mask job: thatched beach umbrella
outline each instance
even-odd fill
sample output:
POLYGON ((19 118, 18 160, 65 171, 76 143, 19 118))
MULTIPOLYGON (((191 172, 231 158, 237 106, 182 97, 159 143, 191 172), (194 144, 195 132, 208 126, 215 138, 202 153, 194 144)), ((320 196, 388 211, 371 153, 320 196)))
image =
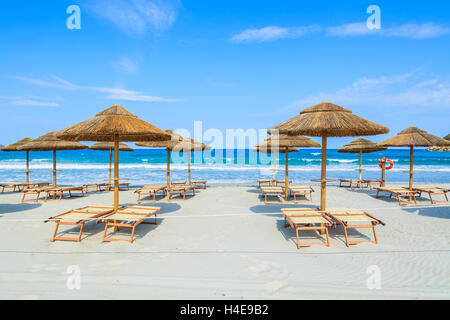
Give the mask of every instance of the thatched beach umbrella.
POLYGON ((65 140, 76 141, 99 141, 114 142, 114 208, 117 212, 119 204, 119 143, 122 141, 153 141, 166 140, 170 139, 170 135, 158 128, 145 121, 140 119, 120 105, 115 105, 99 113, 94 117, 65 129, 58 132, 58 137, 65 140))
MULTIPOLYGON (((257 145, 256 148, 260 150, 264 147, 273 150, 270 152, 276 152, 276 150, 282 150, 286 157, 285 162, 285 184, 286 190, 289 184, 288 170, 289 150, 292 148, 309 147, 313 147, 320 148, 320 144, 306 137, 300 135, 296 135, 278 134, 275 133, 264 141, 262 145, 257 145)), ((288 192, 286 191, 285 196, 285 199, 288 200, 288 192)))
POLYGON ((327 181, 326 174, 326 164, 327 142, 328 137, 365 136, 382 134, 390 132, 388 128, 367 120, 355 115, 349 110, 329 102, 324 102, 306 109, 300 112, 300 115, 290 119, 272 128, 269 132, 277 132, 292 135, 302 135, 322 137, 322 153, 321 176, 321 210, 326 210, 326 185, 327 181))
MULTIPOLYGON (((111 184, 112 170, 112 153, 114 149, 114 143, 112 142, 99 142, 89 147, 89 149, 94 150, 105 151, 109 151, 109 184, 111 184)), ((134 149, 123 143, 119 143, 119 151, 131 152, 135 150, 134 149)))
POLYGON ((359 180, 362 180, 362 154, 365 153, 370 153, 385 150, 388 148, 380 146, 373 142, 367 139, 361 138, 358 139, 353 141, 338 150, 338 152, 343 153, 359 153, 359 180))
POLYGON ((189 138, 185 138, 169 129, 165 131, 171 136, 171 140, 164 141, 144 142, 136 143, 137 146, 152 148, 165 148, 167 153, 167 187, 170 187, 170 170, 171 152, 188 152, 188 167, 189 185, 191 185, 191 177, 190 158, 191 152, 198 151, 202 151, 211 149, 210 147, 193 139, 189 138))
POLYGON ((69 150, 76 150, 87 149, 88 147, 82 143, 62 140, 57 137, 57 131, 52 131, 22 146, 18 147, 18 150, 27 151, 53 151, 53 186, 57 187, 57 181, 56 176, 57 172, 56 167, 56 151, 69 150))
POLYGON ((450 142, 446 140, 433 135, 425 131, 412 126, 398 133, 398 135, 388 139, 378 144, 378 145, 382 146, 391 147, 410 147, 410 159, 409 182, 409 190, 412 191, 413 183, 413 153, 414 147, 444 146, 450 146, 450 142))
MULTIPOLYGON (((32 141, 32 139, 28 137, 23 139, 22 139, 12 144, 2 148, 1 151, 11 152, 20 151, 18 148, 32 141)), ((30 151, 26 150, 26 183, 29 183, 29 173, 31 172, 29 169, 29 152, 30 151)))

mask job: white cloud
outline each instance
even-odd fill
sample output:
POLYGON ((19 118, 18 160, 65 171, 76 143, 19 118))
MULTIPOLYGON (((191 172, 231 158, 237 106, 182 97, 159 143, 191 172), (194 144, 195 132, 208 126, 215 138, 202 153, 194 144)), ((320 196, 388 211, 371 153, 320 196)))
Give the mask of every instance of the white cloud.
POLYGON ((417 74, 417 72, 411 72, 409 73, 392 76, 384 76, 376 78, 361 78, 350 85, 334 91, 320 93, 303 97, 303 98, 295 102, 292 107, 307 107, 318 103, 322 101, 331 101, 338 104, 352 106, 381 107, 417 107, 450 108, 450 80, 423 79, 423 75, 417 74))
POLYGON ((378 35, 390 37, 398 37, 414 39, 422 39, 439 37, 450 34, 450 28, 445 26, 441 26, 434 23, 416 24, 411 23, 398 26, 386 27, 388 28, 383 27, 380 29, 369 29, 365 23, 351 23, 349 24, 345 24, 338 26, 330 27, 326 28, 327 34, 335 36, 350 36, 373 35, 378 35))
POLYGON ((58 99, 53 99, 34 97, 35 96, 20 97, 0 96, 0 100, 3 100, 12 105, 19 106, 43 107, 60 107, 59 103, 58 103, 53 100, 60 100, 58 99))
POLYGON ((78 85, 57 77, 53 76, 49 80, 45 80, 27 77, 15 77, 15 79, 28 83, 43 87, 63 89, 70 90, 76 90, 91 91, 103 93, 107 93, 106 99, 113 100, 131 101, 148 102, 175 102, 186 101, 183 99, 176 99, 166 98, 155 96, 145 95, 138 91, 129 90, 121 88, 107 87, 85 86, 78 85))
POLYGON ((321 30, 321 27, 317 25, 313 25, 309 26, 305 26, 292 28, 288 28, 276 26, 269 26, 258 29, 253 28, 245 30, 237 34, 232 36, 231 41, 236 43, 247 42, 259 42, 272 41, 285 38, 297 38, 305 35, 311 33, 317 32, 321 30))
POLYGON ((158 31, 164 30, 172 26, 175 21, 181 1, 175 0, 89 0, 82 0, 83 5, 91 12, 115 25, 122 30, 128 33, 139 35, 145 35, 149 30, 158 31))

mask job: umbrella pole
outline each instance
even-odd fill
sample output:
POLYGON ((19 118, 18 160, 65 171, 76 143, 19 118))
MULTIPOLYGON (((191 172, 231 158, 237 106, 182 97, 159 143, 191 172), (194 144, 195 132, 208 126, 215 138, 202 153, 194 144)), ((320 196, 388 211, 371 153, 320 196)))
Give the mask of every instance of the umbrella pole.
MULTIPOLYGON (((413 185, 413 150, 414 147, 412 146, 410 146, 410 165, 409 182, 409 190, 412 191, 413 185)), ((412 200, 412 196, 410 192, 409 197, 409 201, 411 202, 412 200)))
POLYGON ((189 183, 189 187, 191 184, 191 155, 189 150, 188 155, 188 171, 189 183))
MULTIPOLYGON (((119 162, 119 141, 117 140, 115 141, 114 142, 114 212, 117 212, 119 207, 119 166, 118 168, 119 162)), ((118 231, 120 229, 116 226, 115 225, 114 230, 114 231, 118 231)), ((113 221, 116 223, 119 221, 113 221)))
POLYGON ((288 161, 289 155, 288 148, 285 148, 286 157, 285 164, 285 199, 288 200, 289 192, 289 186, 288 169, 288 161))
POLYGON ((167 188, 170 188, 170 151, 171 150, 167 149, 167 188))
POLYGON ((29 181, 29 151, 26 151, 26 182, 28 185, 29 181))
POLYGON ((276 157, 276 153, 273 153, 273 157, 274 167, 272 182, 272 186, 274 185, 276 178, 277 162, 276 164, 277 159, 276 157))
POLYGON ((362 152, 360 151, 359 167, 359 180, 362 180, 362 152))
POLYGON ((112 149, 110 149, 109 152, 110 152, 109 159, 109 188, 111 187, 111 183, 112 171, 112 149))
POLYGON ((385 187, 385 174, 386 170, 385 169, 386 167, 385 162, 382 162, 382 170, 381 183, 381 187, 385 187))
POLYGON ((53 186, 55 187, 57 186, 56 171, 56 149, 54 149, 53 152, 53 186))
POLYGON ((327 137, 323 135, 322 140, 322 150, 321 171, 321 203, 320 210, 323 211, 326 209, 326 170, 327 150, 327 137))

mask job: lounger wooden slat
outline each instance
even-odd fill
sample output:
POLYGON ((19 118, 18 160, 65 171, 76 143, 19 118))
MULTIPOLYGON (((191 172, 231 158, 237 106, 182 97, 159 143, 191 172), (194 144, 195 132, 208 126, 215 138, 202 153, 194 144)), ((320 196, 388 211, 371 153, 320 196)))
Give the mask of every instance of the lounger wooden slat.
POLYGON ((283 203, 283 196, 284 192, 283 188, 279 187, 261 187, 262 196, 263 196, 265 204, 267 205, 272 204, 279 204, 283 203), (268 200, 269 197, 275 197, 279 199, 279 201, 276 201, 268 200))
POLYGON ((111 213, 114 208, 109 206, 90 206, 82 208, 73 210, 64 213, 57 216, 52 217, 43 222, 47 223, 52 221, 57 223, 51 241, 53 242, 57 240, 65 241, 69 241, 80 242, 83 233, 84 227, 87 222, 94 221, 101 217, 111 213), (80 226, 80 229, 77 237, 65 237, 57 236, 58 229, 61 225, 80 226))
POLYGON ((402 187, 374 187, 377 191, 376 198, 380 198, 379 197, 380 192, 385 192, 390 194, 389 197, 390 199, 394 194, 397 198, 398 202, 400 206, 411 204, 417 204, 416 199, 416 195, 420 194, 418 193, 420 192, 414 190, 412 191, 406 188, 402 187), (409 199, 410 197, 412 200, 411 202, 409 199))
POLYGON ((138 194, 138 204, 147 203, 153 202, 152 203, 156 202, 156 197, 158 193, 163 193, 164 198, 166 195, 166 186, 158 185, 160 186, 145 186, 136 190, 137 191, 134 192, 138 194), (141 198, 146 196, 153 196, 152 200, 141 200, 143 199, 141 198))
POLYGON ((136 227, 141 224, 158 224, 157 214, 162 208, 156 207, 127 207, 125 208, 121 208, 117 211, 103 217, 101 217, 100 221, 105 223, 105 229, 103 235, 102 242, 125 241, 131 243, 133 242, 136 227), (129 240, 124 239, 112 238, 105 238, 109 227, 123 227, 132 229, 131 236, 129 240), (145 221, 154 216, 154 222, 145 221))
POLYGON ((427 193, 429 196, 430 200, 432 204, 443 203, 448 203, 448 198, 447 194, 450 190, 438 187, 416 187, 412 189, 417 192, 418 192, 418 196, 421 197, 423 193, 427 193), (445 199, 446 200, 442 200, 438 201, 433 199, 432 195, 443 195, 445 199))
POLYGON ((290 186, 289 185, 288 190, 289 195, 294 197, 294 203, 298 204, 301 203, 307 203, 312 202, 312 192, 314 192, 313 188, 309 186, 290 186), (297 196, 302 196, 306 198, 306 200, 297 200, 297 196), (308 200, 308 196, 309 194, 309 198, 308 200))
POLYGON ((207 181, 205 180, 203 181, 192 181, 191 184, 196 190, 201 189, 206 189, 207 183, 207 181))
POLYGON ((344 229, 344 234, 347 248, 351 244, 368 243, 373 243, 377 244, 378 240, 375 228, 376 225, 380 224, 384 226, 385 223, 362 210, 357 209, 345 208, 330 208, 325 211, 326 215, 333 220, 336 224, 341 225, 344 229), (350 241, 348 235, 348 229, 357 229, 360 228, 371 228, 374 236, 374 240, 356 241, 350 241))
POLYGON ((285 227, 289 226, 296 231, 297 244, 297 248, 304 247, 308 247, 314 245, 323 245, 328 246, 330 245, 329 240, 328 227, 333 226, 333 223, 322 213, 316 210, 306 209, 281 209, 285 220, 284 225, 285 227), (326 242, 322 243, 300 243, 300 232, 305 230, 317 230, 326 235, 326 242))

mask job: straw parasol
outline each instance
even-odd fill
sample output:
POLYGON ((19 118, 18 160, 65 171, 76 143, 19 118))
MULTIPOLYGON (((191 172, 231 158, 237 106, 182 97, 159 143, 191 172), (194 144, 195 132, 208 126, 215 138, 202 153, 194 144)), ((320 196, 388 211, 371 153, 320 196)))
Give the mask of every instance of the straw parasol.
MULTIPOLYGON (((110 142, 99 142, 89 147, 89 149, 94 150, 105 151, 109 151, 109 184, 111 184, 112 168, 112 152, 114 149, 114 143, 110 142)), ((135 150, 134 149, 123 143, 119 143, 119 151, 131 152, 135 150)))
MULTIPOLYGON (((18 151, 22 151, 17 148, 21 146, 22 146, 32 141, 32 139, 28 137, 23 139, 22 139, 12 144, 2 148, 1 151, 11 152, 18 151)), ((29 152, 27 149, 26 154, 26 182, 28 185, 29 181, 29 173, 31 172, 29 169, 29 152)))
POLYGON ((282 150, 286 157, 285 162, 285 184, 286 190, 285 195, 285 199, 288 200, 288 194, 287 189, 289 184, 288 171, 288 164, 289 154, 293 147, 295 151, 299 151, 294 148, 299 147, 313 147, 320 148, 320 144, 306 137, 299 135, 295 135, 279 134, 275 132, 272 136, 268 138, 261 144, 255 146, 257 150, 271 149, 271 153, 281 152, 278 150, 282 150))
POLYGON ((87 146, 78 142, 66 141, 59 139, 56 131, 52 131, 28 143, 18 147, 18 150, 29 151, 53 151, 53 186, 57 187, 56 176, 57 171, 56 168, 56 151, 67 150, 76 150, 87 149, 87 146))
POLYGON ((190 160, 191 152, 198 151, 202 151, 211 149, 212 148, 200 142, 190 138, 185 138, 169 129, 165 131, 171 136, 171 139, 166 141, 142 142, 135 144, 138 146, 153 148, 165 148, 167 152, 167 186, 170 187, 170 166, 171 152, 188 152, 188 169, 189 185, 191 185, 191 162, 190 160))
POLYGON ((272 128, 268 133, 278 131, 281 133, 291 135, 302 135, 322 137, 322 152, 321 179, 317 181, 321 182, 321 210, 326 210, 326 184, 329 180, 326 177, 326 163, 327 141, 327 137, 365 136, 382 134, 390 132, 388 128, 362 118, 354 114, 349 110, 329 102, 323 102, 301 111, 299 116, 290 119, 272 128))
POLYGON ((395 136, 384 141, 377 145, 389 147, 410 147, 410 159, 409 182, 409 190, 412 191, 413 183, 413 174, 414 176, 413 167, 413 153, 414 147, 444 146, 450 146, 450 142, 446 140, 433 135, 425 131, 412 126, 402 131, 395 136))
POLYGON ((361 138, 358 139, 353 141, 338 150, 338 152, 343 153, 359 153, 359 180, 362 180, 362 154, 365 153, 370 153, 385 150, 387 149, 387 147, 383 147, 378 145, 375 143, 367 139, 361 138))
POLYGON ((74 141, 101 141, 114 142, 114 210, 118 211, 119 199, 119 143, 129 141, 162 141, 170 139, 170 135, 158 128, 145 121, 140 119, 120 105, 115 105, 99 113, 94 117, 72 126, 58 132, 58 137, 65 140, 74 141))

